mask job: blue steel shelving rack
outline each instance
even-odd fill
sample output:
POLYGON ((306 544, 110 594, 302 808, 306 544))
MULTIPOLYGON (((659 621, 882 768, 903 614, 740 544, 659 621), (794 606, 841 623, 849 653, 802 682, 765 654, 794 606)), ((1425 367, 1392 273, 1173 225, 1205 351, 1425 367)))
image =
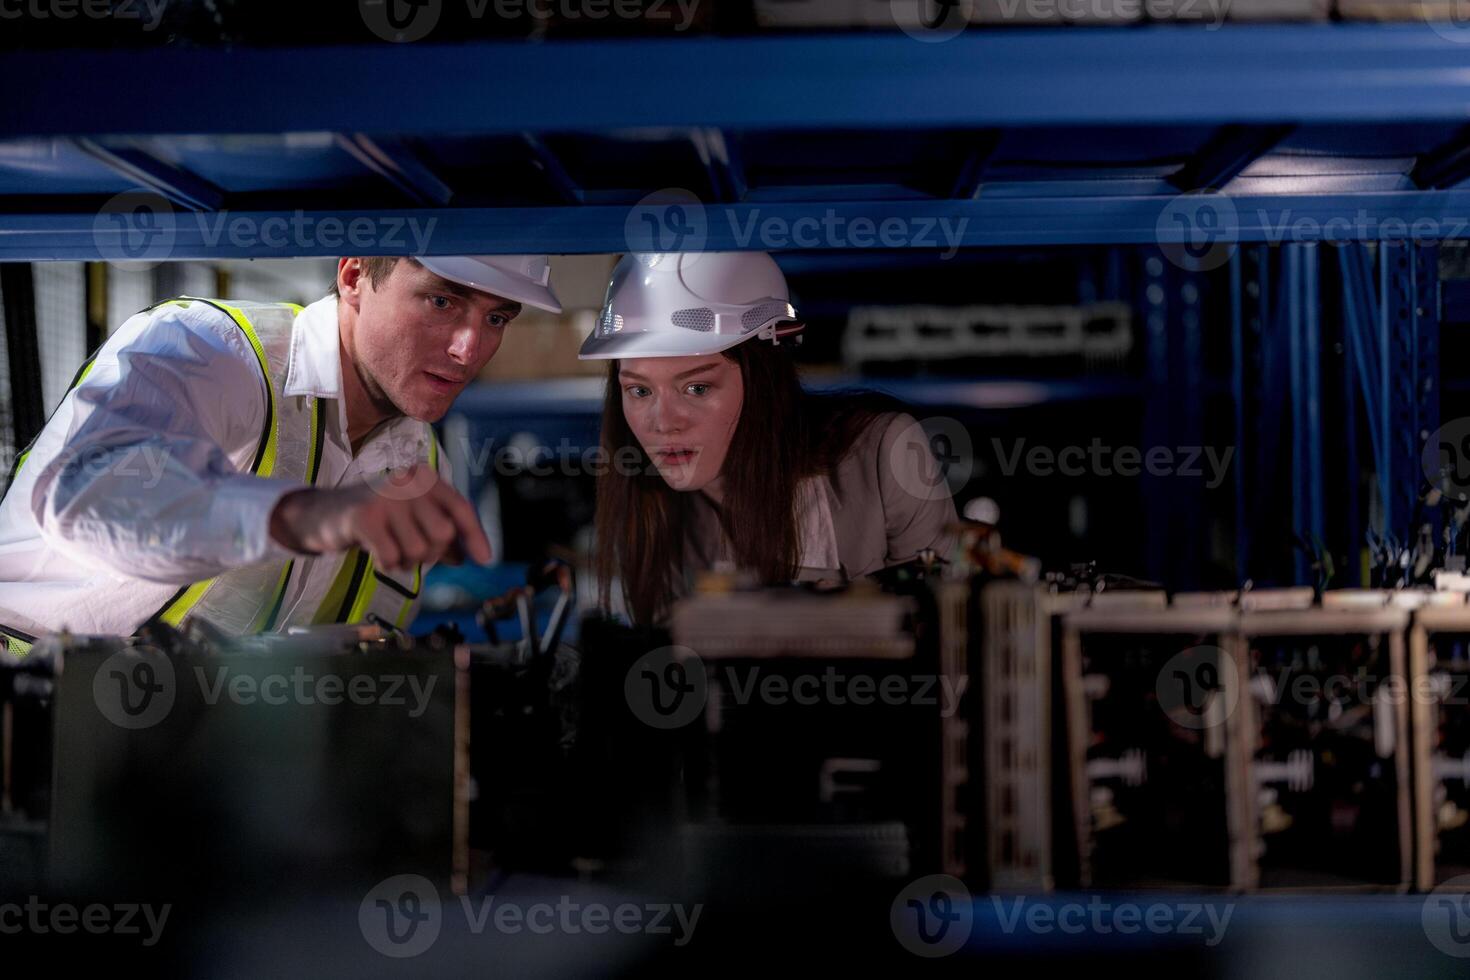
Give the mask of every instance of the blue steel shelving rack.
MULTIPOLYGON (((342 237, 321 233, 323 220, 434 223, 423 252, 614 252, 641 247, 629 210, 658 189, 689 188, 702 206, 704 248, 769 248, 739 231, 761 220, 962 221, 961 247, 1198 246, 1201 235, 1233 251, 1222 271, 1192 271, 1151 254, 1098 287, 1134 301, 1150 343, 1143 388, 1145 439, 1184 445, 1202 436, 1204 323, 1223 286, 1232 346, 1239 575, 1249 577, 1259 552, 1249 511, 1263 492, 1290 499, 1291 527, 1304 538, 1351 550, 1359 528, 1404 535, 1420 489, 1420 445, 1439 423, 1437 240, 1470 236, 1470 31, 1447 25, 1302 24, 978 31, 929 45, 897 33, 359 45, 295 49, 167 46, 130 50, 14 50, 0 62, 0 261, 115 260, 142 242, 172 259, 338 254, 342 237), (1357 465, 1358 419, 1365 420, 1378 501, 1331 500, 1357 465), (281 244, 219 235, 220 220, 313 228, 281 244), (142 187, 161 203, 147 213, 102 214, 112 195, 142 187), (1341 378, 1321 376, 1324 337, 1345 347, 1341 378), (1316 242, 1310 228, 1337 232, 1333 242, 1316 242), (1324 289, 1339 315, 1324 323, 1324 289)), ((933 260, 933 250, 916 242, 908 255, 871 239, 843 253, 790 246, 781 256, 789 271, 933 260)), ((1202 499, 1154 482, 1144 497, 1171 527, 1198 522, 1202 499)), ((1148 554, 1152 571, 1181 585, 1198 555, 1161 535, 1148 554)), ((402 254, 404 245, 372 240, 353 252, 402 254)), ((1291 577, 1310 574, 1302 552, 1291 577)))

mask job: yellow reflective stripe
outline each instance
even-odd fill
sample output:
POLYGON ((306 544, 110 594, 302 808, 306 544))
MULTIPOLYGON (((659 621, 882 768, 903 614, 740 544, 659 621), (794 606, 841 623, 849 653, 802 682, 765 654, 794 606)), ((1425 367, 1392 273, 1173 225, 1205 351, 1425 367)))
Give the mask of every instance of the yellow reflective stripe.
POLYGON ((363 578, 355 599, 346 619, 347 623, 359 623, 365 619, 369 606, 376 591, 377 580, 373 572, 373 559, 369 556, 364 571, 363 578))
MULTIPOLYGON (((97 349, 83 364, 73 379, 67 390, 68 395, 83 382, 95 365, 95 359, 101 348, 97 349)), ((31 448, 40 437, 39 432, 27 447, 17 458, 11 471, 9 483, 13 483, 30 454, 31 448)), ((9 484, 7 484, 6 491, 8 492, 9 484)), ((47 424, 51 421, 48 417, 47 424)))
MULTIPOLYGON (((263 449, 258 451, 256 463, 251 472, 262 477, 270 477, 274 468, 278 438, 279 420, 276 409, 274 387, 263 345, 243 310, 224 303, 191 297, 181 297, 157 305, 177 305, 185 309, 195 300, 225 311, 244 332, 254 352, 265 379, 268 403, 266 439, 263 449)), ((212 578, 188 587, 157 616, 167 623, 178 628, 187 614, 203 597, 216 579, 212 578)), ((274 599, 265 607, 268 612, 276 603, 274 599)), ((283 578, 277 589, 284 589, 284 572, 283 578)))
POLYGON ((202 597, 216 579, 211 579, 193 584, 186 589, 159 614, 159 618, 170 625, 178 627, 187 613, 202 597))
MULTIPOLYGON (((432 426, 428 426, 428 432, 429 448, 428 453, 430 466, 437 474, 438 454, 438 445, 432 426)), ((395 620, 395 626, 400 629, 404 628, 406 620, 413 604, 413 599, 405 598, 401 605, 399 613, 395 620)), ((413 584, 410 591, 417 595, 421 593, 423 569, 422 563, 415 566, 413 584)))
MULTIPOLYGON (((347 623, 358 623, 365 619, 377 588, 377 582, 371 557, 369 557, 356 595, 346 618, 347 623)), ((429 463, 437 472, 438 446, 431 425, 428 429, 429 445, 429 463)), ((412 604, 413 599, 405 599, 395 623, 401 629, 412 604)), ((422 582, 422 565, 415 566, 413 592, 418 595, 422 582)), ((342 574, 338 573, 339 582, 334 582, 333 591, 342 579, 342 574)), ((332 608, 334 604, 328 601, 323 608, 332 608)))
MULTIPOLYGON (((404 628, 406 619, 410 611, 413 600, 405 597, 394 625, 400 629, 404 628)), ((415 566, 414 581, 411 591, 417 595, 421 592, 422 580, 422 564, 415 566)))
POLYGON ((288 579, 294 563, 294 559, 284 566, 269 601, 265 604, 247 629, 247 634, 255 634, 264 631, 269 625, 278 609, 286 588, 288 579))
POLYGON ((353 547, 347 551, 338 572, 312 621, 312 625, 330 624, 336 622, 336 611, 342 607, 353 576, 354 569, 360 554, 360 549, 353 547))
MULTIPOLYGON (((252 634, 262 632, 270 628, 274 623, 280 610, 294 565, 295 559, 291 558, 284 567, 271 599, 247 631, 252 634)), ((317 439, 320 424, 321 398, 313 398, 310 419, 310 435, 307 465, 308 481, 314 485, 317 473, 319 445, 317 439)))
POLYGON ((31 652, 33 644, 30 642, 8 633, 0 632, 0 636, 4 637, 9 652, 18 656, 25 656, 31 652))
POLYGON ((199 299, 226 312, 244 332, 255 354, 266 379, 268 403, 268 432, 264 448, 252 473, 262 477, 271 477, 276 460, 279 429, 279 420, 276 409, 274 387, 271 377, 268 360, 263 345, 244 311, 222 302, 199 299))
MULTIPOLYGON (((312 620, 313 626, 337 622, 337 613, 349 599, 348 594, 361 553, 360 548, 354 547, 348 551, 329 589, 312 620)), ((377 589, 377 581, 371 555, 364 564, 356 591, 351 597, 343 623, 359 623, 365 619, 377 589)), ((432 427, 429 427, 429 462, 437 468, 438 450, 432 427)), ((404 601, 395 624, 401 627, 412 605, 412 599, 404 601)), ((413 593, 419 593, 422 581, 422 565, 415 567, 413 593)))

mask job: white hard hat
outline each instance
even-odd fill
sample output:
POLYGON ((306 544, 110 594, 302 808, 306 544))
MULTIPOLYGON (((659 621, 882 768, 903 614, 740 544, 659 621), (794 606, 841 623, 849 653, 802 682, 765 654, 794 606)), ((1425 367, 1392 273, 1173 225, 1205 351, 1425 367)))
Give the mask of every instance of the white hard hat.
POLYGON ((786 280, 774 260, 765 252, 649 253, 624 255, 614 269, 596 326, 579 351, 579 359, 603 359, 701 355, 721 352, 753 337, 774 341, 799 334, 803 328, 789 298, 786 280))
POLYGON ((554 313, 562 313, 562 306, 550 288, 550 264, 546 254, 530 255, 415 256, 416 261, 432 272, 444 278, 478 290, 554 313))

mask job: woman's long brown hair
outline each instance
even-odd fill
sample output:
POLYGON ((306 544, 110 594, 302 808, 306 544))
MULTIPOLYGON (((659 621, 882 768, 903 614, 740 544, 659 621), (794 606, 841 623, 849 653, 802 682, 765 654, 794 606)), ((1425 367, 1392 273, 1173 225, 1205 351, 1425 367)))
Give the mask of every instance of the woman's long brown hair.
MULTIPOLYGON (((717 509, 737 567, 754 572, 766 584, 788 582, 797 574, 800 534, 796 489, 801 478, 832 470, 879 413, 899 407, 896 402, 872 394, 825 396, 804 392, 787 349, 754 339, 723 353, 740 367, 744 390, 743 405, 721 473, 724 482, 723 505, 717 509)), ((620 578, 627 607, 636 622, 647 624, 663 618, 682 578, 682 564, 689 509, 688 494, 670 488, 644 453, 623 412, 618 360, 610 361, 601 430, 603 459, 611 463, 597 480, 595 566, 604 608, 610 605, 612 581, 620 578)))

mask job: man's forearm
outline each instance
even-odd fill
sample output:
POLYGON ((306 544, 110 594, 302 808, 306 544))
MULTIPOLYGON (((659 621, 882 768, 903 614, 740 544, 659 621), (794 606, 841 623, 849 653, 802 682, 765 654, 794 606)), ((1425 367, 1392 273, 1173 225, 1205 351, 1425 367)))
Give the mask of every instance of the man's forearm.
POLYGON ((32 495, 32 511, 44 537, 74 560, 126 576, 162 583, 189 585, 229 570, 287 554, 287 549, 270 537, 269 521, 280 497, 300 488, 298 484, 233 472, 219 453, 194 441, 154 437, 109 445, 77 445, 55 460, 39 478, 32 495))

